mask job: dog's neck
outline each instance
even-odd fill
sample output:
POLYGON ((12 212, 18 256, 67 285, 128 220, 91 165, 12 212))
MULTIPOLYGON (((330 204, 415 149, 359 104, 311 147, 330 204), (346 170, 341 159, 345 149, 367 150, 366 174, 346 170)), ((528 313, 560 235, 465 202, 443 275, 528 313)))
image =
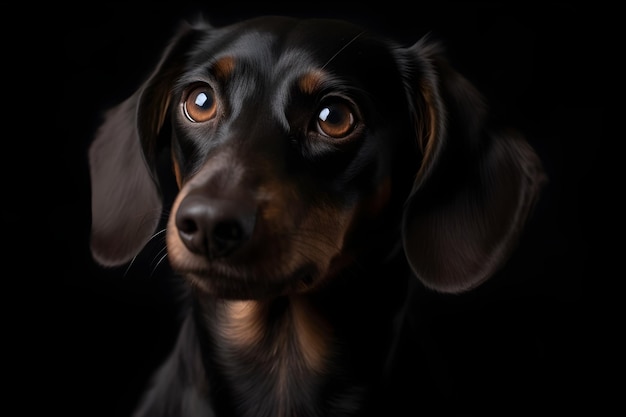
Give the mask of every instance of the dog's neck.
POLYGON ((365 298, 363 293, 343 294, 335 290, 330 297, 295 295, 260 301, 207 300, 199 303, 202 324, 210 340, 211 352, 205 359, 220 364, 224 383, 230 387, 230 398, 242 415, 314 416, 315 412, 304 412, 308 405, 319 402, 321 396, 329 403, 342 403, 341 398, 350 398, 350 407, 357 407, 356 395, 367 382, 360 379, 358 368, 370 365, 369 361, 380 363, 388 347, 379 345, 370 335, 390 331, 392 316, 380 319, 375 313, 377 303, 382 302, 380 293, 365 298), (258 413, 258 407, 264 408, 268 414, 258 413), (345 386, 337 385, 338 380, 347 382, 345 386), (361 358, 368 362, 360 363, 361 358))
POLYGON ((305 374, 310 372, 317 373, 325 370, 325 361, 330 353, 331 329, 307 298, 295 296, 266 301, 222 301, 215 311, 213 331, 216 337, 223 341, 225 350, 239 354, 257 363, 272 363, 272 373, 276 372, 278 386, 282 392, 282 383, 289 383, 280 379, 286 372, 284 368, 295 367, 305 374))

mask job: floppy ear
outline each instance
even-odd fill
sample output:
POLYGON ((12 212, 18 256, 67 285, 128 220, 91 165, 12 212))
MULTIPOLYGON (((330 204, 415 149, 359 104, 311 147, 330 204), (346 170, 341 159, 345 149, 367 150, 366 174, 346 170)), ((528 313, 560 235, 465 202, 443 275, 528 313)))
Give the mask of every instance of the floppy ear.
POLYGON ((539 158, 523 137, 512 131, 493 132, 487 125, 487 110, 480 95, 466 79, 449 66, 443 57, 439 46, 423 39, 405 51, 405 59, 413 63, 407 77, 411 99, 415 105, 416 127, 423 153, 423 162, 405 206, 403 221, 403 242, 406 255, 412 268, 420 280, 428 287, 441 292, 458 293, 476 286, 488 278, 505 262, 518 239, 545 178, 539 158))
POLYGON ((162 207, 161 192, 156 174, 157 137, 164 122, 169 104, 171 87, 183 68, 184 56, 193 42, 206 26, 199 25, 194 27, 183 25, 164 52, 159 64, 141 87, 128 99, 107 112, 89 151, 92 205, 91 250, 95 260, 104 266, 116 266, 127 262, 137 255, 148 241, 159 223, 162 207))

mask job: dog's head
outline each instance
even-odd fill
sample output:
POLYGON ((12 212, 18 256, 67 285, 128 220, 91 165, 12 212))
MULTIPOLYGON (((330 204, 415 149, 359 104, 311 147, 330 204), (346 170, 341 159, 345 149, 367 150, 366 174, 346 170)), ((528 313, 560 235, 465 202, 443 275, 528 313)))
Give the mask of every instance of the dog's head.
POLYGON ((96 260, 104 265, 120 265, 138 254, 156 230, 163 206, 156 157, 164 146, 171 151, 173 171, 179 190, 167 222, 167 248, 170 265, 202 289, 223 297, 250 298, 309 291, 355 261, 382 259, 401 244, 414 273, 429 287, 440 291, 457 292, 472 288, 491 276, 510 254, 537 195, 543 176, 538 158, 525 141, 514 133, 489 131, 487 110, 478 92, 445 61, 440 47, 425 38, 406 48, 351 24, 332 20, 300 20, 274 17, 256 19, 217 29, 206 24, 184 25, 169 45, 153 73, 132 97, 108 112, 89 153, 93 207, 91 247, 96 260))

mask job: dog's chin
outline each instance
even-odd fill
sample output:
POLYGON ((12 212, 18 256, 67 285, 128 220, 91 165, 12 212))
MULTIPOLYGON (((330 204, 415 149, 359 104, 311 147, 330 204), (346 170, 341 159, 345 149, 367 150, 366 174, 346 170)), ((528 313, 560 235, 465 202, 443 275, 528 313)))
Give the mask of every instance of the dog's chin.
POLYGON ((219 298, 233 300, 261 300, 304 293, 314 290, 318 270, 313 265, 305 265, 290 275, 284 276, 263 277, 256 274, 232 274, 220 272, 203 271, 185 272, 179 272, 189 283, 194 289, 204 294, 219 298))

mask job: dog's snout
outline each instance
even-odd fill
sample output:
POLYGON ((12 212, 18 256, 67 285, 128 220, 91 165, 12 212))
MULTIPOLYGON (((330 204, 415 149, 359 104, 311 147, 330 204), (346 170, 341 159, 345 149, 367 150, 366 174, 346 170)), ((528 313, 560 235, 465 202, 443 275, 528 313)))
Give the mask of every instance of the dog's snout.
POLYGON ((255 222, 255 212, 240 201, 223 199, 215 199, 199 195, 190 195, 182 201, 176 213, 176 224, 180 238, 184 244, 191 252, 211 258, 216 258, 230 255, 248 241, 252 235, 255 222))

